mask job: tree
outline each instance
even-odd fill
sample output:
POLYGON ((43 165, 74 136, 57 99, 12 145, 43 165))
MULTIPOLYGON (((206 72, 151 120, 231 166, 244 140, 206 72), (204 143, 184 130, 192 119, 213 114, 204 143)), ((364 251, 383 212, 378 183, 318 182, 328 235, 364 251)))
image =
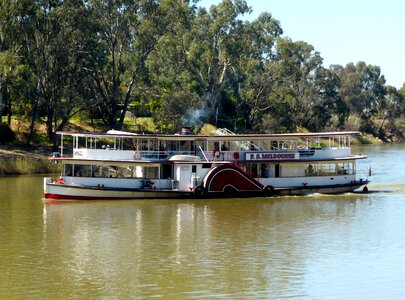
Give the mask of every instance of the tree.
POLYGON ((341 84, 340 93, 351 113, 357 115, 361 121, 360 130, 363 131, 375 134, 375 129, 371 119, 376 115, 378 106, 384 98, 386 92, 384 87, 385 85, 385 80, 378 66, 368 65, 363 62, 359 62, 355 65, 352 63, 347 64, 340 76, 341 84))
POLYGON ((7 107, 8 121, 8 125, 10 125, 11 113, 10 105, 11 107, 10 88, 12 79, 15 74, 15 69, 18 59, 17 54, 18 44, 16 41, 15 35, 13 31, 14 26, 15 7, 11 1, 4 0, 0 0, 0 124, 2 123, 3 111, 3 105, 7 107))
POLYGON ((216 112, 220 105, 221 94, 229 87, 229 79, 235 72, 238 62, 240 45, 243 40, 242 34, 244 25, 243 21, 238 18, 242 15, 251 11, 244 0, 237 0, 233 2, 229 0, 225 0, 216 6, 211 6, 209 14, 205 9, 200 9, 193 21, 191 29, 185 36, 181 45, 182 56, 184 60, 182 66, 186 70, 191 74, 198 86, 198 93, 201 99, 201 105, 200 109, 206 111, 207 121, 215 124, 216 112))
POLYGON ((378 107, 378 116, 381 122, 378 131, 379 137, 384 140, 386 136, 384 128, 385 122, 394 123, 395 118, 399 118, 401 115, 401 105, 403 108, 404 102, 404 98, 395 87, 389 86, 384 87, 386 90, 385 97, 379 102, 378 107))
POLYGON ((260 130, 262 117, 274 107, 274 103, 269 100, 274 90, 275 79, 273 67, 275 65, 270 62, 264 63, 257 60, 250 60, 245 64, 243 76, 243 80, 237 80, 237 90, 235 94, 238 100, 238 113, 242 118, 244 127, 248 130, 260 130))
POLYGON ((83 96, 86 92, 85 83, 89 73, 88 70, 93 52, 92 26, 88 22, 89 13, 84 2, 80 0, 58 1, 48 1, 43 0, 33 2, 29 1, 21 2, 16 19, 17 29, 21 38, 21 52, 25 63, 30 69, 36 80, 36 92, 32 93, 29 101, 30 105, 31 123, 27 142, 30 143, 34 131, 36 119, 39 115, 45 119, 46 126, 49 140, 56 146, 55 131, 60 130, 65 126, 71 116, 84 107, 83 96))
POLYGON ((268 107, 270 108, 266 117, 267 123, 267 127, 273 127, 278 129, 278 131, 295 131, 297 127, 303 127, 315 131, 321 130, 330 123, 333 113, 337 111, 338 105, 341 101, 338 94, 337 89, 339 82, 337 77, 322 66, 322 59, 319 53, 314 50, 313 46, 303 42, 294 42, 288 39, 278 39, 276 46, 276 54, 274 62, 272 63, 273 83, 272 92, 268 98, 268 107))
POLYGON ((0 96, 4 101, 4 107, 6 108, 7 118, 7 124, 11 127, 11 119, 12 115, 16 115, 25 114, 25 109, 20 109, 25 106, 26 99, 29 99, 29 96, 32 92, 33 82, 33 78, 27 65, 21 64, 21 57, 11 49, 6 51, 0 52, 0 73, 1 89, 0 96))
POLYGON ((398 91, 401 97, 401 102, 399 106, 399 110, 400 116, 401 118, 405 112, 405 82, 399 91, 398 91))
POLYGON ((273 105, 268 101, 276 80, 276 72, 274 63, 275 55, 275 45, 278 38, 283 32, 278 21, 273 18, 270 13, 263 13, 258 18, 252 22, 246 22, 242 30, 243 34, 243 41, 238 48, 239 57, 236 69, 236 73, 232 79, 232 84, 235 90, 234 94, 237 100, 238 113, 242 118, 244 126, 247 130, 260 130, 261 120, 262 116, 270 110, 273 105))
POLYGON ((171 10, 165 10, 168 14, 167 18, 171 20, 167 24, 165 35, 160 38, 154 49, 150 54, 146 62, 146 72, 144 73, 143 82, 145 86, 142 91, 143 97, 139 96, 141 106, 146 107, 151 113, 155 122, 161 131, 166 132, 175 132, 182 126, 193 126, 198 127, 203 116, 203 110, 199 110, 200 99, 198 93, 198 84, 193 75, 185 66, 184 48, 195 17, 196 8, 185 1, 174 1, 165 3, 171 6, 171 10))
POLYGON ((249 87, 242 82, 248 78, 251 83, 260 76, 254 72, 262 68, 262 60, 271 59, 275 38, 282 33, 279 23, 267 13, 263 14, 256 20, 252 22, 242 21, 239 16, 251 12, 245 1, 224 1, 216 6, 212 6, 209 12, 204 9, 200 9, 196 12, 193 8, 176 10, 183 12, 174 17, 176 30, 170 30, 153 53, 152 58, 149 63, 152 79, 161 89, 160 94, 164 95, 161 99, 160 112, 170 110, 170 115, 183 114, 184 118, 178 117, 186 124, 191 122, 197 125, 206 122, 216 123, 219 119, 222 125, 234 123, 236 115, 235 108, 239 107, 239 111, 246 116, 246 124, 250 124, 249 117, 250 113, 245 114, 244 109, 250 110, 244 103, 252 100, 246 98, 249 87), (167 105, 166 100, 177 105, 167 105), (248 75, 246 68, 250 70, 248 75))
POLYGON ((98 63, 94 65, 93 74, 94 81, 93 89, 97 99, 96 103, 106 124, 114 128, 121 128, 139 78, 145 69, 145 62, 158 41, 166 31, 171 0, 156 1, 152 0, 118 0, 114 1, 100 0, 90 0, 90 4, 94 20, 98 28, 99 43, 100 51, 103 55, 99 57, 98 63))

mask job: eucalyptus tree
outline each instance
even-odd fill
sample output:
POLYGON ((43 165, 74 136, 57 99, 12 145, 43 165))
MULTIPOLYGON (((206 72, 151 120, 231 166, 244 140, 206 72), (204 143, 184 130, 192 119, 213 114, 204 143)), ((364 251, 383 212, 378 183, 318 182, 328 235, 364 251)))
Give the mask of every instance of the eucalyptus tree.
POLYGON ((241 49, 240 46, 246 37, 243 33, 244 21, 240 19, 244 14, 249 13, 250 9, 244 0, 224 0, 217 5, 212 5, 208 13, 204 8, 200 8, 193 21, 190 31, 185 34, 181 48, 183 60, 182 67, 190 73, 197 86, 197 91, 201 100, 200 109, 206 113, 206 120, 215 123, 217 109, 219 109, 221 97, 229 86, 229 80, 236 72, 241 49))
POLYGON ((192 125, 190 122, 194 123, 193 125, 197 125, 199 117, 191 117, 196 115, 198 108, 199 99, 198 90, 198 85, 192 74, 185 68, 184 63, 185 59, 184 54, 185 43, 191 29, 196 12, 195 2, 173 0, 162 2, 162 9, 166 15, 165 32, 159 39, 145 62, 145 68, 142 73, 136 89, 133 94, 133 98, 131 102, 140 110, 144 109, 150 112, 154 119, 155 123, 161 132, 174 132, 182 125, 192 125))
POLYGON ((270 111, 273 105, 268 99, 272 93, 275 82, 277 80, 274 62, 276 54, 275 44, 282 32, 282 29, 278 21, 272 17, 271 13, 262 13, 255 21, 244 23, 242 43, 238 45, 238 61, 237 70, 232 83, 235 88, 235 94, 238 117, 246 130, 253 130, 260 131, 262 126, 262 117, 270 111))
MULTIPOLYGON (((22 108, 23 114, 27 117, 31 117, 31 121, 33 120, 32 116, 35 115, 36 110, 33 104, 37 102, 37 97, 32 97, 32 82, 30 79, 34 76, 25 76, 20 77, 20 75, 31 73, 28 64, 25 51, 27 48, 24 43, 26 39, 24 34, 32 24, 35 8, 32 1, 26 0, 14 1, 4 0, 0 0, 0 36, 1 66, 2 72, 0 81, 0 102, 5 95, 8 117, 8 122, 10 122, 12 111, 15 111, 19 103, 22 108)), ((28 142, 30 141, 31 133, 28 136, 28 142)))
MULTIPOLYGON (((7 124, 11 126, 11 117, 14 116, 25 118, 29 110, 29 101, 26 99, 30 99, 33 92, 35 81, 28 66, 22 63, 22 59, 18 54, 18 52, 10 49, 6 51, 0 52, 0 87, 1 85, 0 94, 0 110, 4 106, 6 108, 7 120, 7 124), (3 105, 1 105, 1 100, 3 100, 3 105)), ((2 116, 1 111, 0 116, 2 116)))
POLYGON ((93 88, 96 99, 96 103, 106 125, 116 128, 121 128, 129 105, 133 99, 136 88, 142 74, 145 70, 145 63, 156 44, 166 31, 169 20, 172 0, 89 0, 94 22, 97 24, 98 41, 101 54, 93 70, 93 88))
POLYGON ((320 68, 316 74, 313 82, 314 88, 312 96, 313 100, 310 104, 312 108, 306 115, 303 126, 311 131, 322 131, 326 126, 342 129, 346 118, 346 106, 339 92, 340 82, 339 77, 328 69, 324 68, 320 68))
POLYGON ((274 72, 274 65, 271 61, 265 62, 253 59, 251 60, 244 61, 244 71, 240 73, 239 80, 235 80, 236 88, 235 94, 237 101, 238 124, 248 131, 259 131, 263 130, 262 118, 270 112, 274 108, 274 104, 270 100, 271 95, 274 93, 274 87, 276 79, 274 72))
POLYGON ((378 117, 381 122, 378 131, 379 136, 382 140, 386 138, 386 134, 384 128, 387 122, 389 126, 396 130, 395 121, 396 118, 400 118, 403 113, 405 101, 403 96, 395 87, 391 86, 385 86, 386 93, 383 99, 379 102, 378 107, 378 117))
MULTIPOLYGON (((257 107, 251 108, 257 101, 247 91, 252 88, 244 81, 249 80, 252 85, 256 85, 255 80, 261 80, 260 72, 266 60, 271 59, 275 37, 279 36, 282 32, 278 22, 268 13, 261 14, 257 20, 250 22, 241 19, 244 14, 250 13, 250 9, 244 0, 231 1, 225 0, 217 5, 212 6, 208 12, 204 7, 197 10, 193 7, 183 9, 183 13, 177 15, 175 30, 170 31, 154 53, 149 65, 152 78, 161 88, 160 114, 159 118, 163 120, 164 115, 170 115, 175 123, 193 123, 197 126, 203 122, 210 122, 215 124, 218 119, 223 123, 232 124, 235 118, 243 118, 242 123, 249 124, 251 118, 255 119, 257 107)), ((263 83, 267 85, 264 78, 263 83)))
POLYGON ((18 56, 18 49, 19 47, 18 38, 15 34, 15 23, 17 7, 17 3, 7 0, 0 0, 0 125, 2 121, 3 111, 3 106, 7 107, 8 123, 10 126, 11 112, 11 103, 12 101, 10 96, 11 90, 13 86, 12 82, 18 72, 16 67, 19 67, 20 63, 18 56))
POLYGON ((399 107, 400 117, 404 117, 403 116, 405 113, 405 82, 400 89, 398 91, 401 97, 401 103, 399 107))
POLYGON ((70 117, 85 107, 83 100, 83 95, 86 91, 85 84, 94 47, 94 39, 92 39, 92 27, 88 20, 89 13, 84 1, 78 0, 54 1, 39 0, 37 1, 25 1, 19 10, 18 23, 18 33, 21 37, 21 52, 25 63, 29 68, 35 78, 36 92, 32 94, 29 103, 31 107, 31 123, 28 138, 28 144, 34 131, 36 118, 41 116, 45 121, 49 140, 56 144, 54 137, 55 131, 64 128, 70 117))
POLYGON ((386 93, 385 86, 385 79, 378 66, 368 65, 364 62, 359 62, 355 65, 352 63, 347 64, 339 75, 341 81, 340 94, 345 102, 351 114, 357 115, 361 119, 360 130, 376 134, 372 119, 377 115, 379 105, 384 99, 386 93))
MULTIPOLYGON (((29 31, 33 23, 35 12, 35 6, 32 1, 28 0, 11 1, 5 0, 0 0, 0 63, 1 67, 0 76, 0 98, 3 98, 5 107, 7 108, 7 121, 10 126, 12 114, 19 117, 31 119, 31 124, 30 128, 33 128, 34 116, 36 115, 38 99, 35 92, 36 81, 28 61, 26 53, 27 48, 25 32, 29 31)), ((28 144, 33 134, 31 129, 28 135, 28 144)))
POLYGON ((276 46, 276 55, 272 65, 274 81, 271 93, 268 98, 269 112, 265 118, 267 127, 274 127, 281 131, 294 131, 298 126, 313 130, 320 130, 330 123, 332 116, 332 112, 336 110, 336 106, 340 99, 337 90, 338 78, 322 66, 322 58, 318 52, 314 50, 313 46, 303 42, 294 42, 288 39, 279 39, 276 46))
POLYGON ((236 73, 240 48, 238 45, 247 37, 241 35, 244 22, 239 19, 241 15, 250 11, 245 1, 234 1, 225 0, 216 6, 212 6, 209 13, 205 8, 196 9, 195 5, 191 5, 186 1, 176 1, 175 12, 171 16, 171 22, 167 32, 157 45, 148 62, 148 70, 152 87, 151 91, 155 93, 155 100, 159 108, 154 118, 163 126, 167 119, 170 128, 178 127, 181 123, 198 126, 207 121, 215 123, 216 113, 221 107, 221 102, 230 86, 231 75, 236 73))

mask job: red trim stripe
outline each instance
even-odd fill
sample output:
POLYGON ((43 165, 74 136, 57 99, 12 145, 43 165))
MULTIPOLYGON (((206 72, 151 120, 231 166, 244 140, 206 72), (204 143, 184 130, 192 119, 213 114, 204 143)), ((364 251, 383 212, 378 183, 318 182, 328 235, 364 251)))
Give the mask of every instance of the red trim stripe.
POLYGON ((127 197, 102 197, 82 196, 78 196, 54 194, 45 193, 44 196, 45 199, 64 200, 116 200, 123 199, 121 200, 128 199, 133 199, 135 198, 127 197))

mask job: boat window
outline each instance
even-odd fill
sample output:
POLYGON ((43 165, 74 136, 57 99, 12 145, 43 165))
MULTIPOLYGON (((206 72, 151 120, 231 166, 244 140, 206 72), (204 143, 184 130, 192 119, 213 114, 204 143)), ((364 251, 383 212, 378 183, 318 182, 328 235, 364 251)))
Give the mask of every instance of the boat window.
POLYGON ((319 175, 322 176, 327 176, 334 175, 336 174, 335 165, 336 164, 321 164, 319 167, 319 175))
POLYGON ((349 163, 346 163, 345 165, 347 169, 347 173, 350 174, 355 174, 355 163, 353 162, 349 163))
POLYGON ((146 139, 140 139, 139 142, 138 149, 141 150, 145 151, 149 150, 149 143, 147 142, 150 142, 146 139))
POLYGON ((209 151, 218 150, 219 148, 219 142, 209 141, 208 142, 208 147, 207 151, 209 151))
POLYGON ((261 164, 261 171, 260 175, 262 175, 259 177, 264 178, 269 178, 270 176, 270 171, 269 164, 265 163, 261 164))
POLYGON ((240 142, 234 141, 232 142, 228 142, 228 145, 230 146, 227 146, 230 151, 239 151, 240 149, 240 142))
POLYGON ((349 175, 354 174, 354 165, 351 161, 346 163, 330 163, 318 164, 314 163, 310 164, 306 164, 305 169, 305 176, 321 176, 344 175, 349 175))
POLYGON ((63 175, 66 176, 72 176, 73 174, 73 165, 71 164, 65 164, 64 166, 64 170, 63 175))
POLYGON ((205 149, 205 145, 204 141, 200 140, 196 140, 195 142, 195 146, 197 150, 197 152, 201 150, 203 151, 207 150, 205 149))
POLYGON ((275 177, 278 178, 282 176, 282 166, 280 164, 276 164, 275 167, 275 177))
POLYGON ((92 166, 92 171, 91 176, 94 177, 109 177, 109 167, 104 165, 96 165, 92 166))
POLYGON ((269 141, 265 141, 263 140, 255 143, 259 146, 260 150, 270 150, 270 143, 269 141))
POLYGON ((191 145, 192 145, 191 141, 181 141, 180 144, 180 151, 190 152, 191 150, 191 145))
POLYGON ((290 177, 295 177, 304 176, 304 172, 303 174, 301 174, 302 170, 302 166, 299 164, 284 164, 283 167, 283 172, 282 176, 280 173, 280 177, 290 177))
POLYGON ((142 177, 149 178, 159 178, 159 168, 157 167, 143 167, 144 176, 142 177))
POLYGON ((254 163, 255 164, 250 164, 249 169, 248 167, 248 172, 250 176, 254 178, 258 178, 258 164, 254 163))
POLYGON ((159 147, 159 151, 166 151, 168 147, 167 146, 167 141, 163 141, 165 140, 161 141, 160 140, 159 147))
POLYGON ((160 177, 161 179, 165 179, 172 178, 173 176, 173 166, 168 164, 165 164, 161 166, 161 173, 160 177))
POLYGON ((338 163, 340 164, 336 164, 336 174, 338 175, 342 175, 351 174, 351 171, 349 174, 349 165, 351 164, 345 163, 338 163))
POLYGON ((159 151, 159 144, 157 139, 152 139, 150 140, 149 141, 149 150, 155 151, 159 151))
POLYGON ((167 150, 172 151, 179 151, 179 141, 167 141, 167 150))
POLYGON ((117 176, 117 167, 115 166, 110 166, 108 172, 109 177, 112 178, 116 178, 117 176))
POLYGON ((74 176, 79 177, 90 177, 91 171, 91 166, 89 165, 85 165, 75 164, 74 167, 74 176))
POLYGON ((127 166, 118 166, 117 171, 117 177, 120 178, 128 178, 132 177, 132 168, 127 166))

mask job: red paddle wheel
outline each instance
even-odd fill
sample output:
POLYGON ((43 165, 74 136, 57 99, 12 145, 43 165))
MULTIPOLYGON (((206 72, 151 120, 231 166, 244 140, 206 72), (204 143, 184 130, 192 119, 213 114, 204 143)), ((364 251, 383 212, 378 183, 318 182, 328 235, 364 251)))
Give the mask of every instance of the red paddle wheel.
POLYGON ((214 168, 206 175, 203 181, 203 185, 204 189, 207 193, 214 193, 223 192, 227 193, 232 192, 256 192, 263 191, 264 186, 258 181, 252 177, 244 171, 238 167, 234 165, 222 165, 214 168))

